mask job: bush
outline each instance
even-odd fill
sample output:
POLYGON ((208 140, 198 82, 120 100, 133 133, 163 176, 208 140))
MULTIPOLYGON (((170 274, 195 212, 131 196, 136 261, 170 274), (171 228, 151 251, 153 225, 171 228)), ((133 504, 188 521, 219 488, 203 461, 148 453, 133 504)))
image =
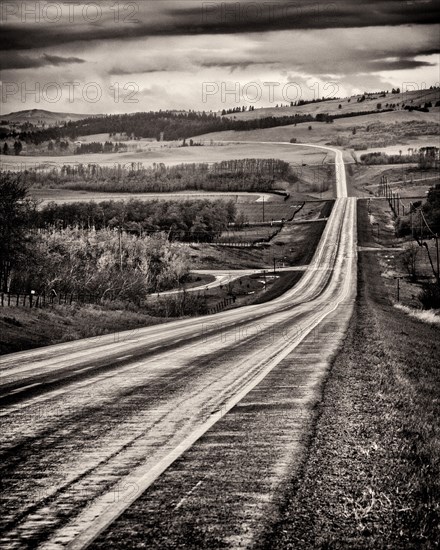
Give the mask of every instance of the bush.
POLYGON ((440 285, 437 283, 424 283, 422 286, 422 290, 418 297, 424 309, 436 309, 440 308, 440 285))
POLYGON ((182 291, 173 295, 162 296, 157 299, 150 299, 147 305, 148 312, 153 316, 162 317, 170 317, 193 316, 199 315, 207 313, 207 304, 204 295, 199 293, 182 291))
POLYGON ((399 238, 400 237, 406 236, 411 234, 411 230, 410 221, 408 217, 399 217, 396 222, 396 234, 399 238))

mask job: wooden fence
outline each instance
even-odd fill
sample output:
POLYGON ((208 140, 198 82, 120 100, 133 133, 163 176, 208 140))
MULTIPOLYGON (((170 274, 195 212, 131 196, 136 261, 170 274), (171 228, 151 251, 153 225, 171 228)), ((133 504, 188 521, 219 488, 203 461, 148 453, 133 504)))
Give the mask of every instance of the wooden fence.
POLYGON ((234 304, 236 299, 234 295, 233 297, 228 297, 224 298, 221 302, 219 302, 214 306, 208 309, 207 313, 210 314, 218 312, 222 310, 233 302, 234 304))

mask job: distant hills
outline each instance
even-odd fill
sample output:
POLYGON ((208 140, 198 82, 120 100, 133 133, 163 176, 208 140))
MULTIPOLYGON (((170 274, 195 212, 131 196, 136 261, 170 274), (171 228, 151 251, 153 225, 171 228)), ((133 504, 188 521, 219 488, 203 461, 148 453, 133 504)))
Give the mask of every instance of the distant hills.
POLYGON ((320 99, 315 101, 303 101, 266 108, 253 109, 248 107, 238 107, 234 110, 220 113, 187 111, 159 111, 106 115, 93 115, 53 112, 41 109, 24 110, 1 116, 3 123, 0 129, 0 140, 19 139, 37 144, 49 141, 68 138, 74 140, 81 136, 104 134, 112 135, 124 133, 133 138, 150 138, 160 140, 180 140, 214 132, 231 131, 243 131, 318 122, 331 123, 338 119, 394 112, 399 113, 413 113, 415 119, 420 115, 431 113, 432 121, 438 121, 440 116, 440 87, 422 90, 402 92, 399 90, 372 92, 345 98, 320 99))
POLYGON ((100 116, 102 115, 96 115, 72 113, 54 112, 42 109, 32 109, 28 110, 23 110, 1 115, 0 120, 10 123, 22 124, 27 122, 37 126, 46 125, 51 126, 60 124, 64 122, 81 120, 92 117, 100 116))

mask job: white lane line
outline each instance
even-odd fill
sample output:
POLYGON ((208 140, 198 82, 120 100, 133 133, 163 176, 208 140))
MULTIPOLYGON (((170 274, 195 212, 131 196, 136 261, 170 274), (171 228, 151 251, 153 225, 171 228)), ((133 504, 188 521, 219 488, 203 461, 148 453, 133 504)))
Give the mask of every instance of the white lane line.
POLYGON ((41 383, 35 383, 17 389, 10 392, 9 393, 9 394, 13 394, 17 393, 22 392, 30 388, 41 385, 41 383))
POLYGON ((120 361, 124 360, 133 356, 133 354, 129 354, 127 355, 123 355, 125 356, 118 357, 114 360, 119 361, 120 361))
POLYGON ((73 375, 74 374, 85 371, 94 369, 97 367, 94 365, 92 366, 84 367, 80 369, 73 371, 73 375))

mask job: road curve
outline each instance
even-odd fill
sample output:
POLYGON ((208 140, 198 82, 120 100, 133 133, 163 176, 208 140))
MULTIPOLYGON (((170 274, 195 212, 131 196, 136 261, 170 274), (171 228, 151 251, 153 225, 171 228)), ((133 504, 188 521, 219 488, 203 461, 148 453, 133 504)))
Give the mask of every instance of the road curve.
MULTIPOLYGON (((349 311, 355 297, 356 269, 355 199, 347 197, 344 163, 341 152, 334 148, 310 146, 328 150, 335 154, 337 199, 311 263, 296 286, 272 302, 152 327, 73 342, 8 355, 0 359, 0 390, 2 442, 0 468, 4 480, 0 534, 1 548, 39 547, 44 548, 85 548, 163 473, 167 467, 251 391, 314 330, 340 309, 349 311)), ((293 145, 269 142, 275 147, 293 145)))

